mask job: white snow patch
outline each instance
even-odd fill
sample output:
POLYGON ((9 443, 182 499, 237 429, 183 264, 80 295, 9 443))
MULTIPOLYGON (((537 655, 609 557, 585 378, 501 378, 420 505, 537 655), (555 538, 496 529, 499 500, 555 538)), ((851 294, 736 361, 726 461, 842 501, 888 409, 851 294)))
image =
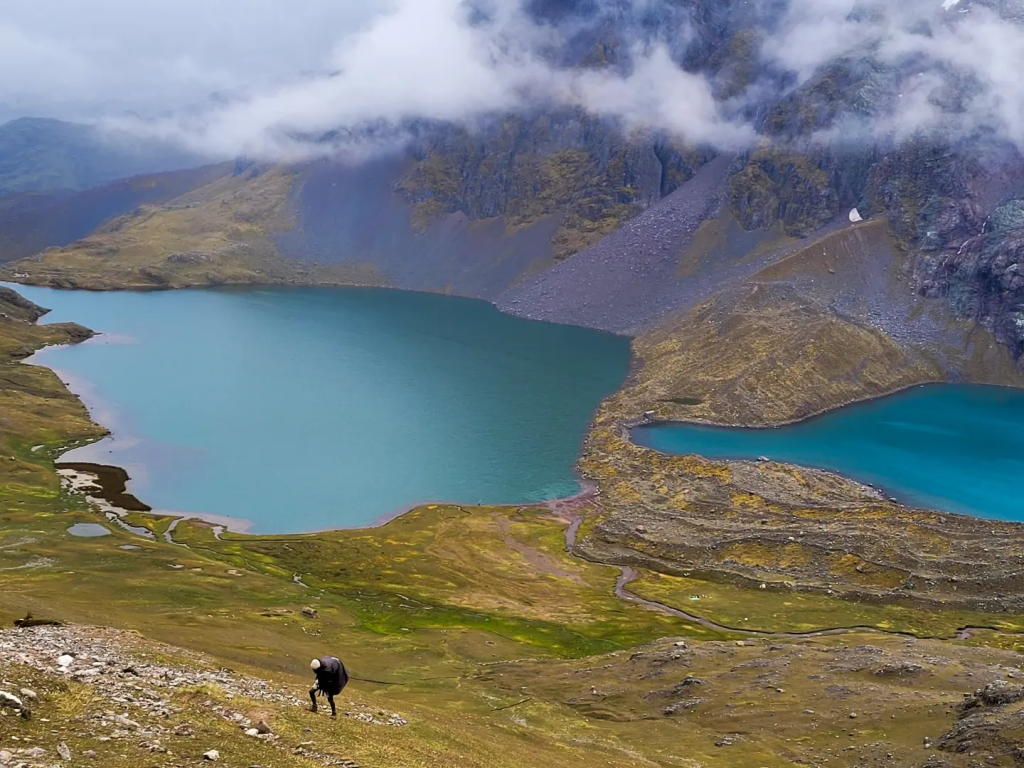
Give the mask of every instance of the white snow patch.
POLYGON ((863 221, 863 217, 862 216, 857 208, 853 208, 849 214, 849 219, 851 223, 857 223, 863 221))

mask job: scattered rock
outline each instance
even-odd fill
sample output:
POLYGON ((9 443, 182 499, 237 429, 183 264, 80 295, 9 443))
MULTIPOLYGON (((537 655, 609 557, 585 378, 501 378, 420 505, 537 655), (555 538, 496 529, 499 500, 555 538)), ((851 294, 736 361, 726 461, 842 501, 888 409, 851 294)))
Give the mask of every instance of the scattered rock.
POLYGON ((671 705, 664 710, 664 714, 668 716, 674 715, 684 711, 692 709, 706 702, 709 699, 701 697, 693 697, 676 703, 671 705))
POLYGON ((1024 686, 1010 684, 1004 680, 998 680, 977 691, 962 702, 961 707, 962 711, 967 712, 974 709, 983 708, 1003 707, 1024 700, 1024 686))
POLYGON ((312 619, 316 619, 320 617, 317 610, 311 607, 304 607, 301 612, 304 617, 312 619))
POLYGON ((220 754, 218 750, 213 749, 208 751, 203 754, 203 758, 208 761, 219 761, 220 757, 220 754))
POLYGON ((124 715, 118 715, 115 719, 114 717, 115 722, 124 727, 138 730, 143 727, 138 723, 124 715))
POLYGON ((70 748, 64 743, 62 742, 58 744, 57 750, 62 760, 70 761, 72 756, 70 748))
POLYGON ((874 670, 873 674, 880 676, 906 676, 916 674, 923 670, 922 665, 914 663, 902 662, 898 662, 884 665, 874 670))
POLYGON ((4 691, 0 691, 0 709, 10 709, 16 711, 23 719, 30 719, 31 715, 30 711, 23 703, 19 697, 4 691))
POLYGON ((192 264, 206 262, 210 261, 212 257, 210 253, 194 250, 190 251, 178 252, 169 254, 166 258, 167 262, 175 264, 192 264))

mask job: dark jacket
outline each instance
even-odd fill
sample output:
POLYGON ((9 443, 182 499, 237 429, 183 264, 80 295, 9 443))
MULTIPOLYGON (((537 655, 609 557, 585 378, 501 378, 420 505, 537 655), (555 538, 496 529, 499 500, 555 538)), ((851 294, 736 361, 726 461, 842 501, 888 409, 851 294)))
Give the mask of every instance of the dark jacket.
POLYGON ((332 696, 340 694, 347 685, 349 679, 347 671, 342 663, 338 658, 331 656, 326 656, 320 659, 321 665, 319 669, 315 671, 317 687, 321 692, 332 696))

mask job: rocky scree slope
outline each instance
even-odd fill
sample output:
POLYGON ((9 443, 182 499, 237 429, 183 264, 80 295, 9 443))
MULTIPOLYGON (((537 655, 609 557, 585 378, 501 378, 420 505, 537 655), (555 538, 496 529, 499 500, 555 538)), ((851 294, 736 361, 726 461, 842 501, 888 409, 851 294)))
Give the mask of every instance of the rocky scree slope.
MULTIPOLYGON (((84 760, 121 764, 190 765, 224 761, 231 766, 256 759, 294 764, 358 767, 356 761, 315 748, 313 738, 300 742, 274 732, 272 711, 280 708, 298 710, 309 705, 279 685, 228 670, 206 656, 144 641, 131 633, 90 627, 39 627, 0 632, 0 733, 0 766, 52 766, 57 759, 72 765, 84 760), (28 734, 14 718, 49 723, 45 738, 28 734), (254 720, 244 712, 264 711, 266 719, 254 720), (207 713, 203 722, 196 721, 196 705, 207 713), (73 700, 70 713, 65 699, 73 700), (15 688, 12 677, 22 682, 15 688)), ((357 704, 339 715, 375 726, 401 727, 407 724, 402 715, 372 711, 357 704)))
MULTIPOLYGON (((990 331, 1018 357, 1024 347, 1020 287, 1020 172, 1024 164, 1018 149, 988 136, 923 135, 898 143, 883 137, 857 144, 828 142, 830 134, 849 131, 889 112, 919 65, 883 63, 870 52, 834 60, 801 84, 761 54, 760 43, 777 24, 785 3, 661 2, 645 4, 536 1, 530 6, 537 19, 564 32, 564 44, 548 54, 558 66, 630 72, 637 40, 666 45, 679 67, 707 75, 718 100, 757 128, 759 144, 734 156, 680 142, 668 133, 633 131, 614 120, 563 109, 493 117, 471 128, 427 122, 405 126, 414 138, 407 150, 358 165, 326 160, 288 169, 293 185, 276 193, 281 216, 258 224, 267 236, 264 256, 244 270, 209 270, 218 280, 329 281, 310 264, 335 268, 333 279, 483 297, 521 315, 634 333, 650 328, 673 311, 686 310, 838 228, 855 206, 864 217, 887 220, 893 233, 892 258, 907 256, 916 293, 946 302, 951 312, 990 331)), ((18 269, 26 281, 75 283, 75 274, 91 274, 91 287, 157 287, 210 281, 166 263, 171 255, 195 251, 214 263, 222 254, 189 246, 189 231, 162 240, 142 264, 156 274, 117 275, 123 245, 108 238, 110 226, 84 249, 78 245, 18 269), (104 258, 80 263, 76 256, 98 248, 104 258)), ((224 242, 246 244, 242 220, 222 222, 224 242)), ((963 102, 951 97, 943 107, 954 119, 963 102)), ((1006 24, 1017 23, 1011 9, 999 6, 1006 24)), ((824 311, 841 314, 844 304, 825 302, 824 311)), ((112 227, 121 231, 134 226, 128 219, 112 227)))
MULTIPOLYGON (((545 713, 566 712, 604 731, 640 733, 662 723, 664 765, 754 765, 937 766, 967 768, 986 755, 986 764, 1011 766, 1021 759, 1017 737, 1024 694, 1018 657, 1011 651, 887 636, 852 635, 844 639, 697 642, 671 637, 632 649, 579 660, 527 659, 481 665, 468 685, 488 684, 510 701, 526 705, 524 712, 494 709, 491 728, 522 733, 541 727, 545 713)), ((39 768, 76 764, 187 766, 209 765, 362 766, 400 764, 383 757, 354 759, 346 753, 364 746, 368 732, 381 740, 416 737, 418 704, 402 714, 348 700, 363 694, 345 692, 337 722, 302 712, 304 704, 285 683, 225 668, 215 658, 148 641, 136 634, 81 625, 1 631, 0 641, 0 765, 39 768)), ((457 749, 433 753, 431 765, 463 764, 457 749)), ((624 765, 655 765, 634 752, 621 751, 617 759, 624 765)), ((287 681, 301 692, 299 680, 287 681)))

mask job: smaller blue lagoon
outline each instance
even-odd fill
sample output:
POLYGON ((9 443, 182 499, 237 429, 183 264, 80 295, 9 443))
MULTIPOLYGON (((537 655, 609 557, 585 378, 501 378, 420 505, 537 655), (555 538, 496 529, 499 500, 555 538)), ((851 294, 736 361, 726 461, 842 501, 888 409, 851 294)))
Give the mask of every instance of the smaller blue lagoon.
POLYGON ((79 523, 69 527, 67 532, 72 536, 84 538, 97 538, 111 535, 111 531, 103 525, 90 523, 79 523))
POLYGON ((632 436, 640 445, 671 454, 696 454, 715 459, 754 459, 763 456, 776 461, 829 470, 881 487, 908 504, 995 519, 1024 521, 1024 391, 1007 388, 963 385, 927 385, 875 400, 846 407, 807 421, 778 428, 728 428, 677 423, 648 425, 635 429, 632 436))

